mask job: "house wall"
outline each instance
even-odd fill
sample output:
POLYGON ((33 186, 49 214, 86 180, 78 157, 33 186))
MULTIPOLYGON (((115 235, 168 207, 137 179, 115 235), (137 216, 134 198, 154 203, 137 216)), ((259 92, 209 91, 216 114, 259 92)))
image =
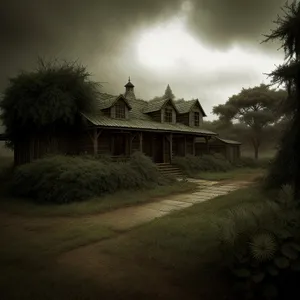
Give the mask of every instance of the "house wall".
POLYGON ((187 138, 186 136, 186 154, 189 155, 193 155, 194 153, 193 147, 193 143, 194 139, 193 138, 188 136, 187 138))
POLYGON ((177 117, 177 122, 180 123, 185 124, 183 125, 189 126, 189 113, 185 113, 187 114, 178 114, 177 117))
POLYGON ((152 120, 158 122, 162 122, 162 111, 161 110, 154 112, 148 114, 151 116, 152 120))
POLYGON ((32 161, 43 157, 48 154, 69 154, 76 155, 80 153, 78 145, 78 136, 71 132, 67 132, 63 134, 61 133, 54 136, 48 135, 49 136, 44 135, 26 136, 21 139, 15 143, 14 148, 14 159, 15 165, 18 165, 32 162, 32 161))
POLYGON ((191 109, 191 111, 189 113, 189 126, 194 127, 195 127, 194 122, 194 112, 199 112, 199 128, 203 123, 203 115, 201 111, 198 107, 198 106, 191 109))

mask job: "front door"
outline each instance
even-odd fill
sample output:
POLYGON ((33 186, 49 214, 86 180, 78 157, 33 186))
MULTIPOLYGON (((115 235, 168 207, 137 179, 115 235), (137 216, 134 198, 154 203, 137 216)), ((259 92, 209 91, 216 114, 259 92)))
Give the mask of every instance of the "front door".
POLYGON ((125 134, 115 134, 114 136, 114 140, 113 155, 116 156, 126 155, 126 151, 127 147, 126 148, 127 139, 125 134))

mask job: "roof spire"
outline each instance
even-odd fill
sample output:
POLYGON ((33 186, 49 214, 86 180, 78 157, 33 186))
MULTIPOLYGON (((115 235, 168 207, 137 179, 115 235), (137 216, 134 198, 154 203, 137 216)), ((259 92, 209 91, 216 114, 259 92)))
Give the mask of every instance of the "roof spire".
POLYGON ((126 98, 130 98, 135 99, 134 90, 134 85, 131 83, 131 79, 129 75, 128 79, 128 83, 125 85, 126 91, 125 89, 125 94, 124 94, 126 98))

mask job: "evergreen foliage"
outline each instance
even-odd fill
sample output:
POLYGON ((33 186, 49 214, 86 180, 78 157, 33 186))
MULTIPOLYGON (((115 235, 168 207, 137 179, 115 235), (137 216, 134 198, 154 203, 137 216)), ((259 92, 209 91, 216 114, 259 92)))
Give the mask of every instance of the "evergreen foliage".
POLYGON ((175 99, 175 96, 172 91, 169 84, 168 84, 163 97, 166 98, 173 99, 171 100, 175 99))
POLYGON ((295 197, 300 199, 300 142, 300 70, 300 2, 294 1, 290 4, 286 4, 283 9, 283 16, 279 16, 275 22, 276 27, 266 38, 265 42, 273 40, 279 40, 285 52, 285 59, 284 63, 271 73, 273 83, 282 84, 286 86, 289 96, 286 101, 285 106, 287 116, 290 123, 285 132, 279 145, 279 150, 273 164, 266 182, 268 187, 275 187, 279 185, 289 183, 294 185, 295 189, 295 197))

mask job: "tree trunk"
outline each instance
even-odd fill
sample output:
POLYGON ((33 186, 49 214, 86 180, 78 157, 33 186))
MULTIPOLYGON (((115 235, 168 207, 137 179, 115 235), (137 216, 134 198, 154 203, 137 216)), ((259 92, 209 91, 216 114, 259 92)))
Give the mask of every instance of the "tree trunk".
POLYGON ((252 143, 254 150, 254 157, 257 161, 259 155, 259 151, 260 143, 259 139, 256 137, 257 138, 252 138, 252 143))
POLYGON ((258 159, 259 148, 258 145, 254 145, 254 156, 255 160, 259 160, 258 159))

